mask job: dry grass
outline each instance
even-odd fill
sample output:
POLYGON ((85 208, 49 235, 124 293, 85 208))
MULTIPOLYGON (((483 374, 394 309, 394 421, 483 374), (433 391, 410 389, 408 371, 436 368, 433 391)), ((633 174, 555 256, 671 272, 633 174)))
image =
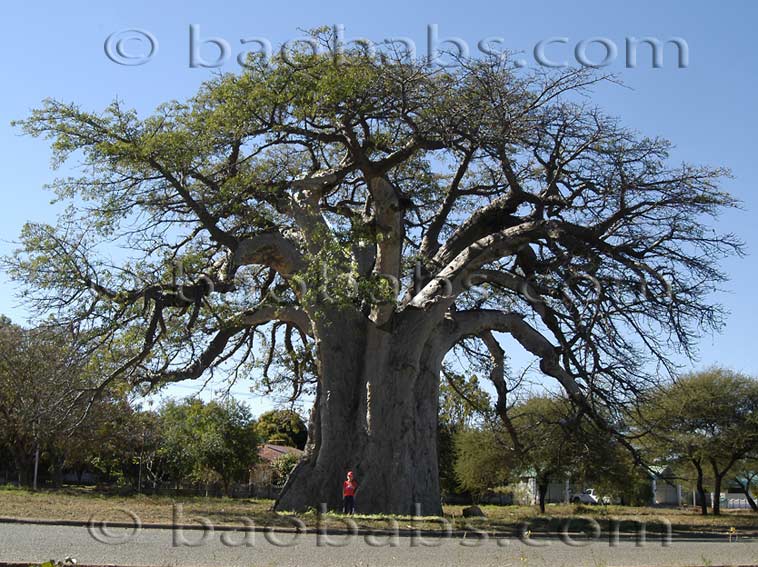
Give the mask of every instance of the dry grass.
MULTIPOLYGON (((251 521, 258 526, 281 526, 294 527, 299 519, 308 527, 315 527, 319 519, 314 510, 294 517, 271 511, 272 500, 154 496, 141 495, 127 496, 108 495, 81 488, 33 492, 12 488, 0 488, 0 517, 91 521, 131 521, 125 510, 137 515, 143 524, 158 523, 194 523, 201 516, 216 525, 240 525, 251 521), (174 504, 181 504, 181 513, 174 504)), ((740 532, 758 532, 758 515, 747 510, 725 510, 720 517, 702 516, 694 509, 664 509, 605 506, 549 505, 546 514, 541 515, 535 507, 519 506, 481 506, 487 518, 462 518, 462 506, 445 506, 445 519, 453 529, 478 529, 492 531, 515 532, 525 521, 533 532, 562 530, 571 517, 570 531, 582 530, 582 518, 595 519, 605 531, 612 520, 621 522, 621 532, 636 529, 635 522, 649 522, 648 530, 655 531, 655 522, 663 518, 671 522, 674 531, 705 531, 723 533, 734 527, 740 532)), ((395 521, 399 529, 440 529, 445 526, 440 519, 428 518, 413 520, 408 516, 356 515, 352 519, 361 528, 392 528, 395 521)), ((345 528, 344 517, 330 513, 322 518, 323 526, 345 528)))
MULTIPOLYGON (((758 515, 749 510, 722 510, 722 516, 702 516, 696 508, 663 508, 616 506, 593 506, 559 504, 547 506, 545 515, 539 513, 537 507, 521 506, 480 506, 488 518, 469 521, 472 526, 484 525, 488 529, 502 529, 507 530, 526 522, 532 530, 558 531, 566 525, 566 521, 571 518, 571 531, 582 528, 582 517, 598 521, 603 530, 607 530, 611 521, 620 522, 622 531, 635 531, 637 522, 649 523, 648 530, 657 530, 656 524, 665 519, 670 522, 674 531, 697 531, 724 532, 733 527, 741 531, 758 532, 758 515)), ((460 517, 463 506, 446 506, 445 513, 460 517)))
POLYGON ((139 495, 123 496, 99 493, 87 488, 67 488, 53 491, 43 490, 36 492, 19 489, 0 488, 0 517, 88 521, 93 518, 98 521, 131 521, 124 510, 128 510, 139 517, 143 524, 156 523, 170 523, 174 521, 175 509, 174 504, 182 504, 181 511, 183 518, 177 517, 176 522, 191 522, 193 518, 204 517, 217 524, 240 524, 243 518, 249 518, 262 524, 275 521, 280 515, 270 511, 273 501, 269 500, 190 497, 179 497, 139 495))

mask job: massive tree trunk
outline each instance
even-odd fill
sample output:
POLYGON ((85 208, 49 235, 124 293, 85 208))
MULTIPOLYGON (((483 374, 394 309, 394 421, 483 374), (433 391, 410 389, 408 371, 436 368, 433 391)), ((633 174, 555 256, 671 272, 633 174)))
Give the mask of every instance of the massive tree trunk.
POLYGON ((316 325, 320 378, 305 457, 290 476, 276 504, 277 510, 302 510, 309 507, 317 508, 323 503, 332 510, 341 508, 341 487, 347 471, 354 471, 358 487, 356 494, 356 512, 441 515, 436 439, 440 365, 444 354, 432 339, 425 341, 428 331, 407 323, 396 329, 381 329, 366 319, 345 314, 342 318, 330 317, 329 325, 316 325))

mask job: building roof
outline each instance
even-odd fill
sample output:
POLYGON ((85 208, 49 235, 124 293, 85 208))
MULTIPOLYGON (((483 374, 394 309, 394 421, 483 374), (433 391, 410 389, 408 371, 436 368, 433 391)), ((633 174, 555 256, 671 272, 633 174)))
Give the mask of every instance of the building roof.
POLYGON ((266 444, 262 444, 258 450, 258 454, 261 460, 269 462, 276 460, 278 458, 288 454, 293 454, 299 457, 303 454, 303 451, 298 448, 280 445, 266 444))

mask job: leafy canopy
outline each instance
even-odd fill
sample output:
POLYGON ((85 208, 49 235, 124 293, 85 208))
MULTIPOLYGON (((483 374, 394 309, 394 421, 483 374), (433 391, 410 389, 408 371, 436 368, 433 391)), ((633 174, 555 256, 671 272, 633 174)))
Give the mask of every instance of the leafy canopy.
MULTIPOLYGON (((51 140, 54 165, 73 159, 81 165, 78 174, 51 183, 58 198, 70 204, 55 226, 29 222, 22 231, 20 250, 7 263, 11 275, 26 286, 28 298, 41 312, 52 313, 105 353, 105 382, 122 378, 147 386, 195 378, 207 371, 223 371, 233 379, 257 369, 264 390, 285 389, 293 399, 312 389, 319 376, 316 342, 328 334, 333 322, 352 317, 385 329, 421 315, 430 323, 417 341, 444 331, 465 356, 499 358, 492 331, 507 332, 539 360, 542 372, 557 380, 584 413, 615 415, 656 379, 647 363, 653 361, 673 372, 672 350, 692 354, 699 333, 720 327, 722 312, 708 297, 725 279, 717 260, 742 251, 738 238, 712 230, 708 220, 738 203, 718 186, 727 170, 687 164, 669 165, 669 141, 641 136, 591 106, 585 95, 600 78, 585 69, 553 72, 519 70, 509 57, 460 61, 456 68, 440 69, 399 57, 374 58, 358 49, 339 56, 307 51, 269 62, 253 61, 240 75, 222 75, 206 83, 192 99, 165 103, 144 119, 117 100, 100 113, 83 110, 75 104, 49 100, 17 124, 26 133, 51 140), (118 261, 110 259, 102 243, 120 248, 118 261)), ((513 385, 496 382, 498 415, 507 417, 505 394, 513 385)), ((334 39, 315 33, 325 45, 334 39)))

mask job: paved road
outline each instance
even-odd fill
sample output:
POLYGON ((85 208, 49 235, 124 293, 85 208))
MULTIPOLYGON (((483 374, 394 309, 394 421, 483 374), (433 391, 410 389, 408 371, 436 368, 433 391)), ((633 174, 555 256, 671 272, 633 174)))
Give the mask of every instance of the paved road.
POLYGON ((422 540, 402 536, 391 542, 385 538, 368 539, 364 536, 329 536, 328 542, 314 534, 283 534, 227 532, 204 533, 200 531, 142 530, 136 533, 123 529, 111 529, 105 533, 95 532, 95 537, 84 527, 0 524, 0 561, 40 561, 74 556, 80 563, 117 565, 258 567, 271 566, 406 566, 459 566, 578 567, 716 565, 758 565, 758 541, 694 540, 673 539, 669 546, 663 547, 659 541, 650 541, 638 548, 633 541, 622 541, 614 548, 607 542, 596 541, 581 547, 571 546, 557 539, 537 540, 545 546, 535 548, 516 539, 487 540, 434 539, 422 540), (125 540, 118 544, 100 542, 96 540, 125 540), (327 543, 343 545, 334 548, 327 543))

